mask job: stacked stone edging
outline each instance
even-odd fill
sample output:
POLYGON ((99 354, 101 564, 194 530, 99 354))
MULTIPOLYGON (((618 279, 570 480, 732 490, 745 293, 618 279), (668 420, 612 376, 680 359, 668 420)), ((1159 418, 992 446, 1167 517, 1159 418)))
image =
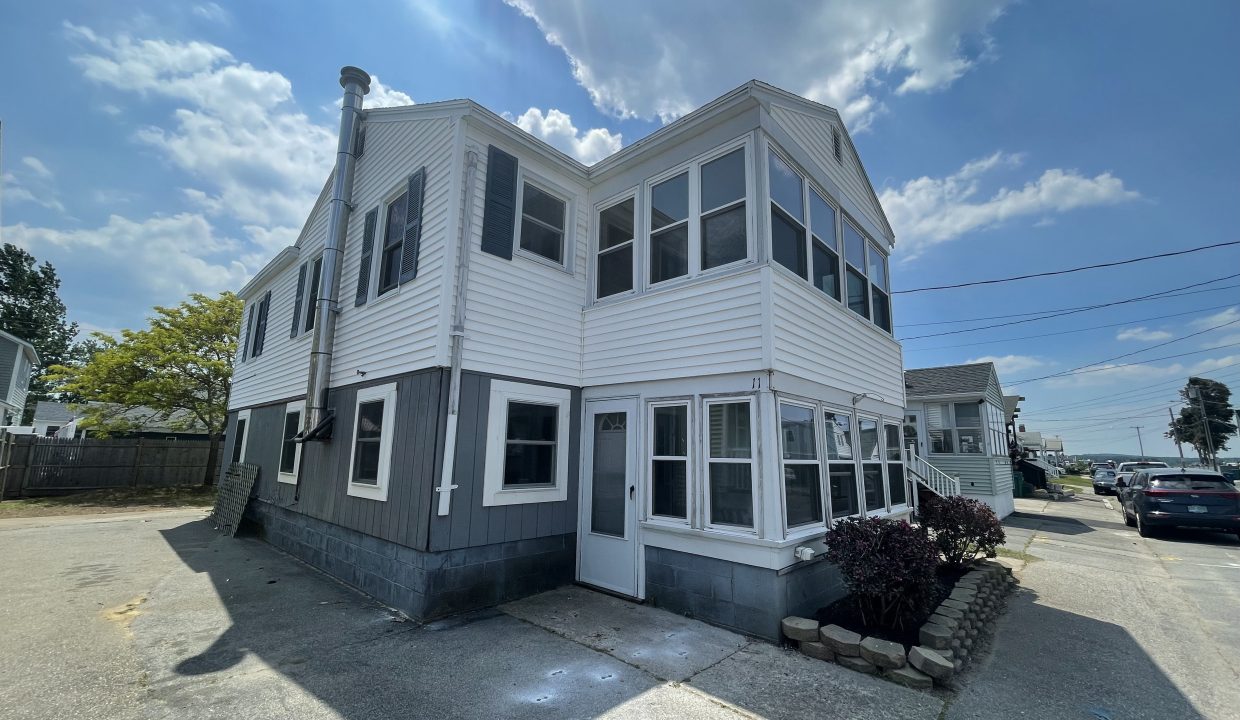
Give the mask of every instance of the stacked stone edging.
POLYGON ((967 663, 980 630, 996 618, 1002 598, 1016 582, 1009 568, 990 559, 978 564, 961 578, 918 632, 920 644, 905 653, 902 645, 874 637, 865 637, 836 625, 819 626, 816 620, 796 617, 785 618, 781 624, 784 636, 807 656, 837 663, 844 667, 868 674, 880 673, 889 680, 918 689, 929 689, 935 684, 947 684, 967 663))

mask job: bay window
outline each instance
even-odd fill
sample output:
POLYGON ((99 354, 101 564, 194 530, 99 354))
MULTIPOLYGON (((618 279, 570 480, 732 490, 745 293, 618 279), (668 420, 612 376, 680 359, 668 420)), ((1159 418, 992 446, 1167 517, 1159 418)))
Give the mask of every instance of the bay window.
POLYGON ((815 427, 815 413, 813 408, 802 405, 780 402, 780 428, 786 526, 791 529, 803 525, 820 524, 823 520, 822 494, 815 427))
POLYGON ((633 264, 635 240, 635 200, 630 198, 600 211, 598 225, 596 275, 596 298, 602 298, 630 291, 634 288, 633 275, 633 264))
POLYGON ((708 489, 707 495, 709 525, 752 529, 754 525, 753 462, 754 426, 751 420, 752 401, 746 400, 706 401, 706 433, 708 489))
POLYGON ((656 404, 651 407, 651 436, 650 443, 652 451, 650 469, 651 486, 650 513, 654 517, 688 521, 689 435, 689 406, 687 402, 670 404, 656 404))

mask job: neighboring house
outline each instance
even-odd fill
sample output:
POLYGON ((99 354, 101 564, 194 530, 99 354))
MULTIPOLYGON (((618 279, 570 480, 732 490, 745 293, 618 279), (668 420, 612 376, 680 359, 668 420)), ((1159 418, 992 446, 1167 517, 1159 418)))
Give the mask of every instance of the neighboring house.
MULTIPOLYGON (((118 438, 141 438, 175 440, 209 440, 209 434, 202 423, 185 411, 178 410, 168 414, 146 407, 124 408, 119 406, 91 402, 87 406, 105 411, 108 417, 131 429, 110 432, 108 436, 118 438)), ((75 420, 79 423, 86 415, 83 405, 44 401, 38 401, 34 416, 35 435, 48 437, 56 435, 59 430, 75 420)), ((77 431, 79 436, 93 436, 95 432, 88 428, 82 428, 77 431)))
POLYGON ((29 383, 33 370, 39 363, 37 353, 31 344, 4 331, 0 331, 0 426, 13 426, 21 423, 27 397, 29 383))
POLYGON ((918 455, 943 472, 959 480, 959 494, 985 501, 1001 518, 1013 512, 1013 473, 1005 430, 1005 401, 994 365, 988 362, 962 365, 906 370, 905 377, 907 403, 905 434, 918 455))
POLYGON ((369 79, 348 69, 340 160, 298 238, 239 291, 245 305, 228 419, 229 457, 261 466, 250 513, 270 542, 420 619, 496 603, 574 580, 768 638, 777 637, 780 617, 813 612, 844 593, 835 567, 798 560, 798 546, 821 552, 828 519, 857 515, 906 516, 911 502, 900 451, 904 396, 901 350, 891 333, 888 259, 894 236, 837 112, 755 80, 592 166, 584 166, 469 100, 362 111, 355 136, 352 108, 369 79))

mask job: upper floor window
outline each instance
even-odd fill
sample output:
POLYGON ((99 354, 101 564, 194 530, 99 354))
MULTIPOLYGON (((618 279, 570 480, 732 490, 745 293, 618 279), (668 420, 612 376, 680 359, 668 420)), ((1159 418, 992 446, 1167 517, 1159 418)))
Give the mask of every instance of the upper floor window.
POLYGON ((523 183, 521 206, 521 216, 519 245, 521 249, 539 256, 563 266, 565 253, 566 201, 527 181, 523 183))
POLYGON ((742 147, 701 166, 701 269, 706 270, 746 259, 748 246, 746 231, 747 219, 745 207, 746 189, 745 154, 742 147))
POLYGON ((804 187, 801 177, 788 166, 779 156, 772 153, 769 157, 769 176, 771 200, 771 252, 774 260, 803 278, 808 279, 808 263, 804 209, 804 187))
POLYGON ((630 198, 600 211, 598 225, 596 273, 596 298, 602 298, 633 290, 633 264, 635 240, 635 198, 630 198))
POLYGON ((304 331, 311 331, 315 326, 317 307, 317 302, 320 289, 323 257, 319 255, 309 267, 309 291, 306 302, 304 331))
POLYGON ((399 283, 400 269, 407 211, 408 193, 406 192, 388 204, 383 241, 380 257, 380 273, 377 294, 381 295, 397 287, 399 283))
POLYGON ((653 186, 651 190, 650 235, 650 284, 688 275, 688 254, 689 174, 685 172, 653 186))

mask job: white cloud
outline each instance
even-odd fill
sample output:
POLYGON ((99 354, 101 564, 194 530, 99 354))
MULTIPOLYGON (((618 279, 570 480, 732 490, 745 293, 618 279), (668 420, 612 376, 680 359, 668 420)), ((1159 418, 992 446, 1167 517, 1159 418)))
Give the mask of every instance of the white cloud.
POLYGON ((26 249, 40 259, 52 262, 62 277, 93 278, 99 282, 77 282, 76 293, 91 296, 84 307, 74 307, 75 312, 102 319, 133 316, 135 300, 142 309, 154 304, 177 302, 191 291, 211 293, 239 287, 249 274, 239 259, 241 244, 232 239, 219 236, 208 220, 200 214, 182 213, 136 221, 113 214, 102 227, 68 230, 29 226, 23 223, 4 227, 5 240, 26 249))
POLYGON ((224 48, 201 42, 178 42, 132 38, 124 34, 106 38, 88 28, 65 24, 68 34, 83 44, 87 51, 71 58, 87 78, 100 84, 145 96, 161 96, 184 104, 173 113, 170 128, 147 126, 135 133, 138 140, 160 151, 167 161, 190 174, 206 187, 189 189, 188 193, 202 208, 247 223, 266 227, 301 226, 334 160, 335 132, 313 122, 295 106, 290 80, 278 73, 260 70, 237 60, 224 48))
POLYGON ((1092 178, 1081 175, 1077 170, 1049 169, 1017 189, 1002 187, 987 199, 980 199, 982 177, 995 170, 1016 168, 1024 162, 1022 155, 997 152, 990 156, 967 163, 959 171, 942 178, 923 177, 907 181, 900 188, 885 188, 879 196, 906 258, 916 257, 931 246, 957 238, 972 231, 996 227, 1009 220, 1025 216, 1064 212, 1085 207, 1117 204, 1140 198, 1139 193, 1125 188, 1122 180, 1109 173, 1102 173, 1092 178))
POLYGON ((1187 378, 1193 375, 1217 370, 1240 364, 1240 353, 1205 359, 1189 364, 1179 363, 1163 366, 1140 364, 1110 364, 1099 366, 1101 369, 1089 372, 1042 380, 1044 388, 1070 388, 1075 389, 1111 386, 1122 383, 1129 384, 1148 382, 1161 379, 1187 378))
POLYGON ((576 128, 568 114, 553 108, 544 113, 538 109, 532 107, 515 119, 509 115, 504 116, 522 129, 588 165, 596 162, 620 150, 622 146, 622 136, 618 133, 614 134, 603 128, 594 128, 583 133, 576 128))
POLYGON ((195 16, 209 21, 224 24, 231 22, 231 16, 227 11, 215 2, 208 2, 194 6, 192 11, 195 16))
POLYGON ((838 108, 855 132, 869 124, 882 107, 883 95, 940 90, 956 81, 990 50, 988 28, 1002 13, 1006 0, 946 4, 897 0, 848 0, 826 4, 784 4, 777 13, 762 3, 726 5, 700 0, 671 3, 638 0, 626 3, 569 3, 556 0, 505 0, 536 23, 549 43, 564 50, 575 78, 600 110, 622 117, 659 118, 666 123, 754 77, 838 108))
POLYGON ((412 105, 416 103, 411 96, 404 92, 382 84, 377 74, 371 76, 372 80, 369 93, 364 97, 364 106, 368 108, 395 107, 412 105))
POLYGON ((1203 347, 1208 348, 1216 348, 1240 344, 1240 333, 1227 335, 1205 344, 1203 347))
POLYGON ((1191 321, 1191 325, 1197 328, 1205 328, 1216 327, 1228 323, 1240 321, 1240 307, 1231 307, 1217 313, 1191 321))
POLYGON ((1166 331, 1156 330, 1149 330, 1143 326, 1141 327, 1129 328, 1118 331, 1116 336, 1116 340, 1121 341, 1131 340, 1142 341, 1156 341, 1167 340, 1173 337, 1172 333, 1166 331))
POLYGON ((50 180, 54 178, 53 172, 41 161, 37 158, 32 156, 26 156, 21 159, 22 164, 28 168, 38 177, 45 180, 50 180))
POLYGON ((1007 374, 1020 372, 1047 365, 1046 362, 1030 356, 1010 354, 1003 356, 997 356, 991 355, 970 359, 965 362, 969 364, 990 362, 994 364, 997 372, 1001 379, 1007 374))

